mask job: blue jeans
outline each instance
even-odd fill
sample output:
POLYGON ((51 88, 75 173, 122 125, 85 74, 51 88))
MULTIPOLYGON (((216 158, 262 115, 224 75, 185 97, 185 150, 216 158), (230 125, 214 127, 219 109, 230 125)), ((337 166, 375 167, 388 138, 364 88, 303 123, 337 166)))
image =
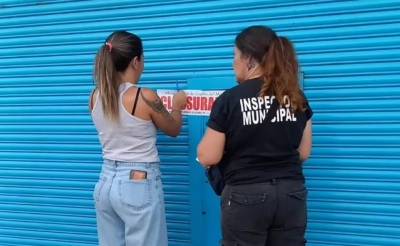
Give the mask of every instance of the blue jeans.
POLYGON ((98 230, 99 246, 167 246, 168 242, 164 200, 161 179, 161 174, 158 163, 130 163, 105 160, 102 169, 99 180, 95 186, 93 197, 94 197, 98 230), (141 180, 130 180, 130 170, 147 171, 147 179, 141 180))

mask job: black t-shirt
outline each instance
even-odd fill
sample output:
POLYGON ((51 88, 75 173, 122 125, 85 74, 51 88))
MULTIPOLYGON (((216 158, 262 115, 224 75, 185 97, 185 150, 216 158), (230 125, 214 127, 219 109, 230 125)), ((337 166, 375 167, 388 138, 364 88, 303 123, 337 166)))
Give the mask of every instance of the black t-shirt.
POLYGON ((281 107, 271 91, 264 97, 258 96, 263 82, 261 78, 255 78, 244 82, 222 93, 216 100, 213 105, 207 126, 214 130, 225 134, 226 138, 225 151, 223 158, 219 164, 224 173, 225 181, 228 185, 259 183, 267 182, 274 178, 303 179, 302 164, 297 150, 300 144, 306 123, 311 118, 313 113, 303 93, 306 108, 304 112, 298 111, 293 114, 290 109, 290 100, 285 100, 286 104, 281 107), (268 111, 272 107, 273 111, 268 111))

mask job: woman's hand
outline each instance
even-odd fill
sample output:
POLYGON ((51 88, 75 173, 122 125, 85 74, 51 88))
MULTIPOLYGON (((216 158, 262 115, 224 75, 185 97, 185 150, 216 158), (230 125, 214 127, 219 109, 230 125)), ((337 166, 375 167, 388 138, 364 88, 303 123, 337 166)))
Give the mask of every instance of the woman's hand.
POLYGON ((184 107, 187 103, 187 97, 185 92, 184 91, 180 91, 175 94, 174 93, 173 100, 173 109, 178 109, 180 110, 184 108, 184 107))

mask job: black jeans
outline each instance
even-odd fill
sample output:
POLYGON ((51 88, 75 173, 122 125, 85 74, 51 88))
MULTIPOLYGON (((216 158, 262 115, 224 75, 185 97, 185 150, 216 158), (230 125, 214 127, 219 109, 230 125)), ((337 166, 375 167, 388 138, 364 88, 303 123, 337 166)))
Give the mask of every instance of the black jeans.
POLYGON ((307 244, 304 238, 307 224, 307 205, 306 198, 308 192, 302 180, 274 180, 268 183, 231 186, 226 185, 221 196, 221 216, 222 236, 221 245, 226 246, 302 246, 307 244))

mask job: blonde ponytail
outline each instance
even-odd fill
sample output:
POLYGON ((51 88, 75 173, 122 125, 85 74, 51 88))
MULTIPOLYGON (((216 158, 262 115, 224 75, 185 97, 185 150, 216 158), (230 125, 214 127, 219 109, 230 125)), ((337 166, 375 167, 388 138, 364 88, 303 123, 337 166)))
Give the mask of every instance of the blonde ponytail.
POLYGON ((112 48, 107 45, 103 45, 99 50, 95 58, 93 75, 96 82, 101 100, 104 116, 110 121, 114 123, 119 123, 119 108, 118 104, 119 96, 118 90, 120 77, 115 67, 112 55, 112 48))

